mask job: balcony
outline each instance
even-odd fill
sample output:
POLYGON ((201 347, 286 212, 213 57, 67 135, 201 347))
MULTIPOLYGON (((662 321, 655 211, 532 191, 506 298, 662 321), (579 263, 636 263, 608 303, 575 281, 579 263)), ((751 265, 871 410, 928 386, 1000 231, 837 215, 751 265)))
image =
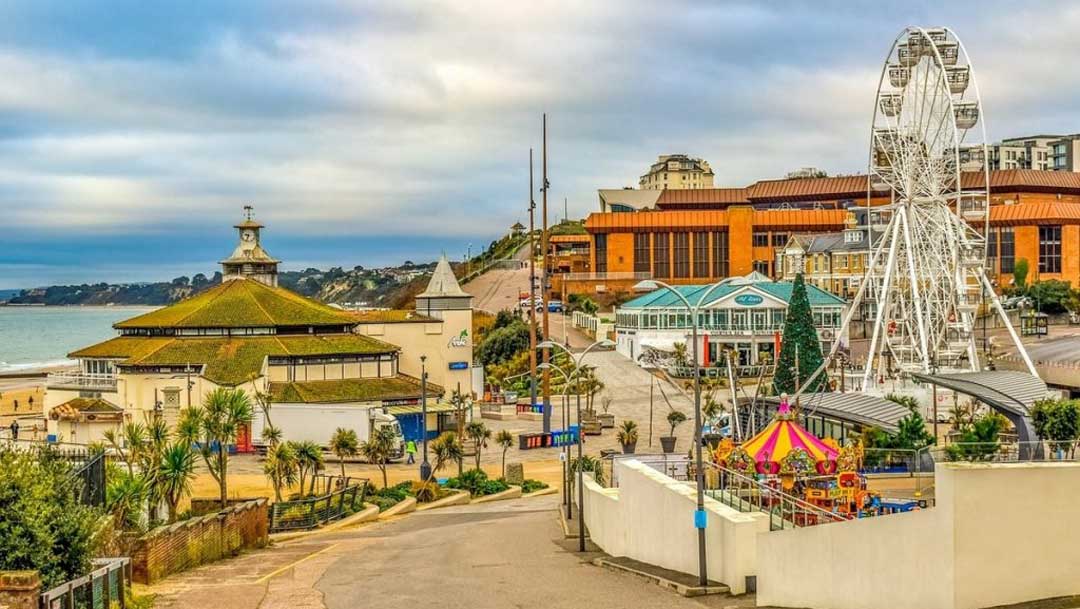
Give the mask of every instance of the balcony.
POLYGON ((47 389, 113 392, 117 391, 117 375, 109 374, 74 372, 58 372, 47 374, 46 385, 47 389))

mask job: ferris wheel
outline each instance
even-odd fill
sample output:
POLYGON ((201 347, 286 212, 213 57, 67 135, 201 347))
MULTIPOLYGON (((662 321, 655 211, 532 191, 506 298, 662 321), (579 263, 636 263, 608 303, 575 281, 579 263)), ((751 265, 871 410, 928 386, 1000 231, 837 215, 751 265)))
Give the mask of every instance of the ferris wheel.
POLYGON ((983 303, 996 308, 1033 375, 1034 371, 985 274, 986 239, 989 217, 989 177, 984 120, 973 67, 960 40, 950 29, 908 27, 895 39, 882 69, 875 102, 870 142, 869 189, 866 211, 871 235, 872 252, 867 274, 852 306, 853 310, 868 302, 874 306, 864 308, 874 320, 862 386, 870 387, 875 379, 897 373, 980 370, 980 364, 974 321, 983 303))

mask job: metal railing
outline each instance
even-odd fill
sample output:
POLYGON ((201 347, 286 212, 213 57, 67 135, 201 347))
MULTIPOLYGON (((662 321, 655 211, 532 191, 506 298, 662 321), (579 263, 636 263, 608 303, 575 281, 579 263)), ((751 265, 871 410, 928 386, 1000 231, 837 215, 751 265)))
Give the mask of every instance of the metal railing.
POLYGON ((573 272, 562 274, 563 281, 594 281, 617 280, 642 280, 652 278, 652 274, 648 272, 573 272))
POLYGON ((929 452, 935 462, 989 462, 994 463, 1060 461, 1076 461, 1079 443, 1075 441, 1064 442, 1044 441, 1022 442, 954 442, 941 446, 930 447, 929 452))
POLYGON ((343 481, 340 476, 320 476, 326 479, 324 494, 292 501, 278 502, 271 505, 270 520, 270 533, 311 529, 351 514, 363 504, 368 485, 368 479, 354 479, 347 476, 343 481), (333 490, 334 485, 339 488, 333 490))
POLYGON ((46 382, 47 388, 66 389, 79 389, 115 392, 117 388, 117 376, 113 374, 74 372, 55 372, 47 375, 46 382))
POLYGON ((94 570, 82 577, 64 583, 41 594, 39 600, 39 609, 109 609, 113 607, 126 608, 126 593, 131 581, 131 563, 129 557, 95 559, 93 562, 94 570))
POLYGON ((781 530, 847 521, 849 517, 823 509, 793 495, 788 494, 778 487, 755 479, 735 471, 712 464, 706 464, 706 494, 726 505, 741 512, 759 511, 770 515, 770 530, 781 530))

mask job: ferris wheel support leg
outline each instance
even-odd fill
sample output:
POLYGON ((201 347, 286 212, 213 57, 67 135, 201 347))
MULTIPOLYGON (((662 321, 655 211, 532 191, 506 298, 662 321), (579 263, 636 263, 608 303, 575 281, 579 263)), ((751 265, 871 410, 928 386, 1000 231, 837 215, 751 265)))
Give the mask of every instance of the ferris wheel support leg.
POLYGON ((1019 354, 1023 360, 1030 373, 1034 376, 1039 376, 1034 365, 1015 330, 1009 321, 1007 314, 1003 308, 986 275, 982 270, 978 274, 985 289, 987 289, 992 303, 995 309, 1002 320, 1019 354))
POLYGON ((930 372, 929 353, 927 334, 927 327, 924 321, 922 301, 917 270, 915 264, 911 236, 911 231, 907 208, 903 207, 900 214, 903 224, 903 233, 915 308, 924 372, 930 372))
POLYGON ((870 273, 876 266, 883 249, 879 247, 875 249, 869 260, 863 280, 841 322, 840 329, 821 365, 810 375, 796 394, 789 399, 793 401, 803 393, 805 387, 812 386, 815 379, 823 373, 839 349, 844 333, 844 329, 848 328, 855 314, 861 305, 866 292, 870 273))
POLYGON ((892 275, 895 264, 899 226, 899 214, 895 214, 891 221, 891 233, 889 252, 884 276, 881 289, 877 296, 877 304, 871 341, 867 355, 862 384, 864 392, 869 385, 873 368, 873 361, 877 351, 877 346, 886 306, 888 299, 888 292, 891 285, 892 275))

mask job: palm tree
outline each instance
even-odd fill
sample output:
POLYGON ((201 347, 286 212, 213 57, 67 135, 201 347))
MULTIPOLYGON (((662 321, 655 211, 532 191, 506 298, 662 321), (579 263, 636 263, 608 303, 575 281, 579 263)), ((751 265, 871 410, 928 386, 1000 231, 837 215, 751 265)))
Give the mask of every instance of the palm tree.
POLYGON ((501 430, 495 435, 495 440, 498 445, 502 447, 502 473, 501 478, 505 479, 506 467, 506 456, 508 449, 513 445, 513 436, 508 430, 501 430))
POLYGON ((294 448, 297 458, 299 473, 299 486, 301 498, 306 493, 306 474, 310 469, 312 477, 312 482, 314 482, 318 469, 322 466, 323 462, 321 446, 312 441, 308 440, 294 443, 294 448))
POLYGON ((184 409, 177 427, 179 438, 191 445, 196 445, 212 476, 219 484, 221 508, 227 507, 228 487, 228 445, 234 443, 242 426, 250 423, 253 413, 251 400, 243 390, 221 387, 211 391, 204 397, 202 408, 193 406, 184 409))
POLYGON ((104 439, 114 448, 127 467, 129 475, 133 475, 135 462, 140 456, 146 445, 147 441, 146 428, 140 422, 128 422, 122 427, 119 439, 113 429, 107 430, 103 435, 104 439))
POLYGON ((382 426, 375 429, 371 438, 360 445, 359 450, 367 462, 377 464, 382 474, 385 489, 388 485, 386 465, 393 451, 396 435, 392 427, 382 426))
POLYGON ((122 529, 129 530, 141 528, 139 521, 142 507, 145 503, 147 496, 147 487, 145 479, 141 476, 130 473, 123 473, 111 479, 106 487, 106 507, 112 515, 115 523, 122 529))
POLYGON ((338 427, 330 439, 330 450, 338 457, 341 470, 342 483, 344 483, 345 475, 345 468, 344 461, 345 457, 352 457, 358 455, 359 443, 355 430, 338 427))
POLYGON ((190 445, 181 442, 177 442, 170 445, 162 452, 157 477, 159 489, 168 506, 168 519, 170 523, 175 522, 177 515, 177 507, 183 495, 190 493, 192 482, 195 476, 196 456, 190 445))
POLYGON ((434 462, 431 472, 428 477, 424 482, 426 484, 430 483, 436 472, 444 468, 448 463, 456 461, 459 462, 463 459, 463 451, 461 443, 456 433, 451 431, 443 433, 430 444, 430 448, 434 458, 434 462))
POLYGON ((492 432, 483 421, 472 421, 465 426, 465 434, 476 444, 475 458, 476 470, 480 469, 482 447, 486 447, 486 441, 491 438, 492 432))
POLYGON ((263 428, 262 436, 263 440, 270 446, 274 446, 282 442, 283 437, 283 433, 281 429, 272 425, 268 425, 263 428))
POLYGON ((271 482, 274 488, 276 501, 281 503, 282 499, 281 491, 283 487, 287 488, 296 483, 297 479, 297 459, 295 451, 291 443, 286 442, 269 447, 264 465, 264 472, 271 482))

